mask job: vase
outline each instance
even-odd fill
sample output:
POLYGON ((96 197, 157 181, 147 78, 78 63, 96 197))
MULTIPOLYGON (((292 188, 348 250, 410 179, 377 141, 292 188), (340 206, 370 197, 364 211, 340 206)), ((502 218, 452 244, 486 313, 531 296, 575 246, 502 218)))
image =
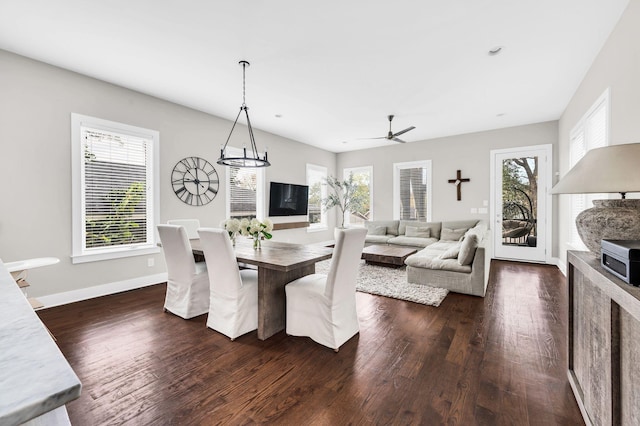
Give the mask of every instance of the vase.
POLYGON ((255 251, 261 249, 261 241, 260 237, 254 237, 253 247, 255 251))
POLYGON ((234 232, 233 235, 231 237, 232 246, 235 247, 236 245, 236 235, 234 232))

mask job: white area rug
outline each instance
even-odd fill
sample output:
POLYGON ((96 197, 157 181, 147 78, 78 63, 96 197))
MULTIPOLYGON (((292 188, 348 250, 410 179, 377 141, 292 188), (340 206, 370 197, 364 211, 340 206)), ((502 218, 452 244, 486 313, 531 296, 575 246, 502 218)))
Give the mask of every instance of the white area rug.
MULTIPOLYGON (((399 268, 397 269, 366 264, 365 261, 361 261, 356 287, 357 291, 378 295, 414 302, 437 307, 444 299, 449 291, 446 289, 417 284, 407 283, 406 267, 399 268)), ((329 271, 330 260, 316 263, 316 273, 326 273, 329 271)))

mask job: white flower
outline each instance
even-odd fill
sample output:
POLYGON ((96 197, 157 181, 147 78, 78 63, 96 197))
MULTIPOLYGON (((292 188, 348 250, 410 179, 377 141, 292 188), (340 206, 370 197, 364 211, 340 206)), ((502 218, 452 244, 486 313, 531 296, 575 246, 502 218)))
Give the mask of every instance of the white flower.
POLYGON ((273 230, 273 222, 269 219, 265 219, 263 223, 265 227, 265 231, 270 234, 273 230))
POLYGON ((240 231, 240 227, 241 225, 239 220, 234 218, 232 219, 228 219, 225 223, 225 228, 228 232, 232 233, 236 233, 240 231))
POLYGON ((247 236, 250 235, 249 232, 250 223, 248 219, 244 218, 243 217, 240 221, 240 229, 241 233, 243 236, 247 236))
POLYGON ((255 218, 251 220, 250 225, 249 233, 252 235, 255 235, 262 231, 263 226, 262 225, 258 219, 255 218))

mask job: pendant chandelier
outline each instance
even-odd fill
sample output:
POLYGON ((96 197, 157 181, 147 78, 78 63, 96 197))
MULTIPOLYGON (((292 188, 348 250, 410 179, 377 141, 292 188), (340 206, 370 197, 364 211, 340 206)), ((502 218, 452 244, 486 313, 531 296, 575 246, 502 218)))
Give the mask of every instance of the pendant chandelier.
POLYGON ((270 166, 267 156, 266 148, 263 156, 261 158, 257 149, 253 132, 249 117, 245 99, 245 69, 251 64, 243 60, 239 62, 243 69, 243 102, 237 115, 225 144, 221 147, 220 156, 216 164, 238 167, 266 167, 270 166), (243 152, 242 156, 227 155, 226 150, 228 144, 239 118, 244 110, 246 118, 250 142, 250 150, 247 149, 246 144, 243 148, 243 152))

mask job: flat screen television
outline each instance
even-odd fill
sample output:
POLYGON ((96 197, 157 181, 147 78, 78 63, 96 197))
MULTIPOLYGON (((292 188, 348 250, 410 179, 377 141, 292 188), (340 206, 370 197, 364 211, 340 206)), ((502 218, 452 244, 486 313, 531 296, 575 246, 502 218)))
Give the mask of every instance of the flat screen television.
POLYGON ((307 215, 308 209, 308 186, 275 182, 270 182, 269 216, 288 216, 307 215))

